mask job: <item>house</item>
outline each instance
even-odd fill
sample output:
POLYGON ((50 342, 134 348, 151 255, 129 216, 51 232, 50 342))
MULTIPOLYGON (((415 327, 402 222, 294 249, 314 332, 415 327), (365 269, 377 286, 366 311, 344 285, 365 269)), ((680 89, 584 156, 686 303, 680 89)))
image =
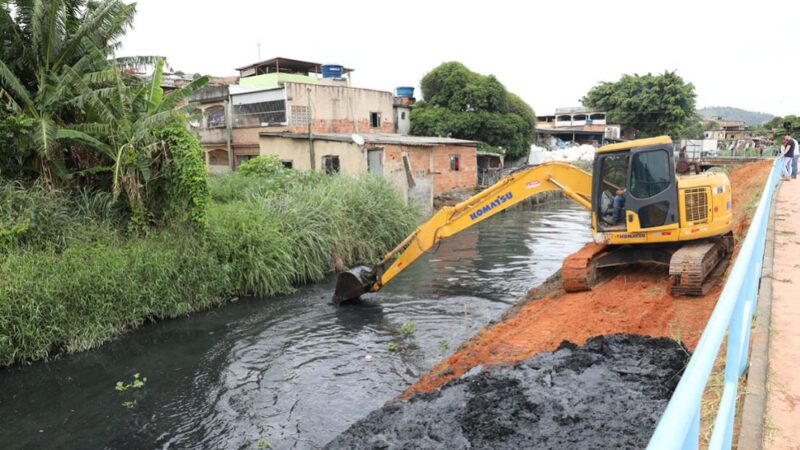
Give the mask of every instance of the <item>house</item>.
POLYGON ((704 133, 704 139, 715 139, 725 141, 735 141, 740 140, 751 141, 753 138, 752 130, 751 132, 744 121, 739 121, 723 120, 720 116, 715 120, 704 120, 703 123, 706 130, 704 133), (713 127, 713 129, 707 129, 713 127))
POLYGON ((571 107, 569 108, 557 108, 554 115, 538 116, 536 128, 537 141, 549 150, 566 147, 568 143, 592 145, 596 147, 604 145, 608 141, 619 141, 621 132, 619 125, 607 124, 606 113, 591 108, 579 107, 571 107))
POLYGON ((191 96, 188 101, 198 104, 197 113, 203 118, 192 122, 192 128, 196 131, 206 153, 207 168, 211 174, 234 170, 243 162, 260 154, 259 134, 264 131, 302 133, 393 133, 397 131, 395 116, 399 117, 407 132, 410 108, 413 98, 395 98, 391 92, 351 87, 350 75, 354 70, 336 65, 327 65, 284 58, 275 58, 239 68, 240 76, 237 84, 207 87, 191 96))
POLYGON ((442 137, 425 137, 383 133, 348 134, 344 133, 300 133, 289 131, 261 131, 259 155, 273 155, 278 157, 285 166, 297 169, 336 172, 351 175, 358 175, 367 172, 386 177, 405 199, 412 198, 428 209, 432 208, 433 196, 458 189, 471 190, 476 188, 478 178, 476 153, 478 142, 442 137))

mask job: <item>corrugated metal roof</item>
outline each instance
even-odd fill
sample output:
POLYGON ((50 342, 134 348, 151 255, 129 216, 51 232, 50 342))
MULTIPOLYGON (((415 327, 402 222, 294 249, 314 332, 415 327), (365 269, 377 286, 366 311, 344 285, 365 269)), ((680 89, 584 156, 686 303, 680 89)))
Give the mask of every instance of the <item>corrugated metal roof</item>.
MULTIPOLYGON (((454 145, 477 146, 479 142, 475 141, 441 137, 411 136, 395 134, 379 133, 364 133, 359 135, 364 139, 366 143, 394 145, 423 146, 454 145)), ((346 142, 353 142, 352 134, 314 133, 311 139, 318 140, 322 140, 346 142)), ((258 135, 269 137, 279 137, 297 139, 308 139, 308 135, 304 133, 278 132, 262 132, 258 135)))

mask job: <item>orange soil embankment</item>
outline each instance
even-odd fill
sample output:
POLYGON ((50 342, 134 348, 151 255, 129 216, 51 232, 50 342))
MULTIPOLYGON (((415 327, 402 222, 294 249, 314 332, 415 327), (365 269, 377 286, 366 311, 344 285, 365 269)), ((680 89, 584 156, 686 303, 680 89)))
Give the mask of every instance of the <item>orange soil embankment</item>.
MULTIPOLYGON (((451 379, 459 377, 473 367, 515 363, 541 352, 555 350, 564 339, 582 346, 589 337, 619 333, 627 333, 679 339, 690 350, 694 349, 722 288, 721 282, 707 294, 699 297, 673 297, 669 292, 669 281, 663 268, 644 266, 632 266, 590 291, 567 293, 559 289, 540 299, 530 301, 519 309, 514 316, 481 331, 454 354, 437 364, 404 393, 404 397, 416 393, 434 390, 451 379)), ((734 230, 737 248, 746 231, 753 205, 760 194, 771 167, 771 160, 740 166, 729 173, 732 189, 734 209, 734 230)))

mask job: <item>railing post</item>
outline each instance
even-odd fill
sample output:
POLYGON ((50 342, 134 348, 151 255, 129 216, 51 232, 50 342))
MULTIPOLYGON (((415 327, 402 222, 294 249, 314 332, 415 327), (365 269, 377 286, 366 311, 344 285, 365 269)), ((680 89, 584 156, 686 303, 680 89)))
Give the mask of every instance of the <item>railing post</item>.
POLYGON ((697 450, 699 447, 700 419, 701 411, 701 407, 699 402, 695 412, 695 413, 682 445, 681 450, 697 450))

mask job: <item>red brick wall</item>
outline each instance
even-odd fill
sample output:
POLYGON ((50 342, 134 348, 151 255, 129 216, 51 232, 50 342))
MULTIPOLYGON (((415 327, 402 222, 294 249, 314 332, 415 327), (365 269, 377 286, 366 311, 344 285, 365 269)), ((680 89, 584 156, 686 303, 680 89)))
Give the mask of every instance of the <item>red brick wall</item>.
POLYGON ((477 185, 477 171, 476 148, 465 146, 424 146, 374 145, 373 147, 384 147, 384 171, 402 167, 402 153, 406 151, 413 171, 412 175, 416 178, 419 170, 424 170, 424 178, 433 177, 433 186, 435 195, 458 189, 474 189, 477 185), (459 171, 450 170, 450 155, 459 155, 459 171), (430 152, 433 152, 433 172, 430 171, 430 152))
MULTIPOLYGON (((368 120, 363 120, 359 121, 357 129, 354 125, 354 121, 346 119, 332 120, 320 120, 314 119, 312 125, 312 133, 319 133, 394 133, 394 124, 388 120, 383 121, 380 128, 371 128, 368 120)), ((305 126, 293 126, 288 129, 296 133, 307 133, 309 127, 305 126)))
POLYGON ((476 147, 474 147, 448 145, 434 148, 434 194, 438 194, 457 189, 474 189, 477 185, 477 172, 476 147), (453 171, 450 168, 450 155, 459 155, 459 171, 453 171))

